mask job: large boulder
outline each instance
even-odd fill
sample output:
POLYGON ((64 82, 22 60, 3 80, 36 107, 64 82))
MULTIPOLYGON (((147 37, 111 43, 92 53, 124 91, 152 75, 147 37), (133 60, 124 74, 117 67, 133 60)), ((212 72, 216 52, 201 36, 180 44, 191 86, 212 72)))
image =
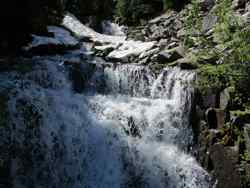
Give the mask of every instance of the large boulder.
POLYGON ((239 152, 237 147, 226 147, 221 144, 214 144, 210 149, 209 151, 211 159, 211 163, 213 164, 214 171, 214 175, 216 178, 218 182, 216 187, 219 188, 231 187, 232 188, 241 188, 241 180, 239 170, 237 166, 238 164, 239 156, 239 152))
POLYGON ((214 28, 214 27, 216 24, 218 20, 218 17, 212 14, 210 14, 206 16, 203 18, 202 28, 203 32, 207 32, 214 28))
POLYGON ((177 47, 172 49, 166 50, 161 51, 158 55, 157 59, 159 63, 169 63, 177 60, 184 57, 184 50, 182 46, 177 47))

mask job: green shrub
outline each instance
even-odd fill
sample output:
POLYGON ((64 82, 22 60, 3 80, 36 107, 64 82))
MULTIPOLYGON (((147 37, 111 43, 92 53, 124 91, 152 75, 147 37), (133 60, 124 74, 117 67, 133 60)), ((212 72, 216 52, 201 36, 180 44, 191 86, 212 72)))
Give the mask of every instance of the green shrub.
POLYGON ((235 86, 236 88, 239 87, 239 84, 244 81, 247 76, 248 78, 248 70, 247 72, 248 66, 243 65, 227 64, 222 64, 220 65, 202 65, 199 70, 200 82, 199 84, 203 89, 208 88, 220 91, 226 88, 226 87, 230 87, 235 86))
POLYGON ((202 22, 200 14, 200 9, 198 0, 191 0, 191 3, 189 9, 188 14, 186 18, 185 25, 185 38, 184 45, 188 48, 193 46, 195 42, 194 41, 194 37, 198 37, 198 39, 199 39, 201 31, 202 22))
POLYGON ((212 65, 203 65, 199 70, 199 76, 198 85, 201 91, 205 94, 206 94, 209 89, 211 89, 216 92, 218 92, 231 85, 233 79, 232 78, 230 67, 231 66, 225 65, 220 65, 216 66, 212 65))
POLYGON ((185 26, 186 32, 185 46, 189 49, 195 45, 199 51, 197 54, 198 63, 201 63, 199 72, 200 78, 198 85, 205 94, 208 90, 214 90, 215 92, 219 92, 225 88, 230 87, 234 88, 234 92, 231 93, 234 100, 233 103, 242 106, 248 106, 250 103, 249 85, 250 81, 250 26, 244 23, 239 17, 235 16, 231 7, 232 3, 232 0, 224 0, 218 1, 212 13, 218 17, 218 21, 214 28, 212 37, 202 33, 201 27, 202 25, 202 16, 199 16, 201 13, 198 0, 192 0, 185 26), (207 61, 207 55, 210 60, 213 56, 212 62, 207 61), (209 63, 218 63, 218 65, 212 65, 209 63))

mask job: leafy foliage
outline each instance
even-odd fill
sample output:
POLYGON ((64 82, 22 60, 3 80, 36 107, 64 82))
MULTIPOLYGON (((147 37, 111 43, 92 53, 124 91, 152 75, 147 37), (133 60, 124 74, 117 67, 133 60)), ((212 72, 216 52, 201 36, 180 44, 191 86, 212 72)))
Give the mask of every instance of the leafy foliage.
POLYGON ((220 65, 216 66, 212 65, 205 65, 200 67, 199 74, 200 78, 199 81, 199 85, 204 93, 209 89, 211 89, 218 92, 227 87, 231 85, 237 80, 238 80, 239 73, 237 70, 232 72, 231 69, 232 71, 231 65, 220 65))
POLYGON ((212 12, 218 19, 213 29, 213 33, 208 35, 202 31, 202 18, 198 0, 192 0, 188 15, 186 21, 186 34, 185 45, 187 49, 195 46, 198 50, 196 54, 198 61, 200 64, 200 71, 199 73, 200 79, 198 84, 202 92, 206 93, 210 88, 216 92, 219 92, 227 87, 233 88, 232 96, 234 99, 234 103, 241 106, 247 106, 250 102, 249 86, 250 80, 250 26, 245 24, 241 19, 241 18, 235 15, 232 9, 232 0, 222 0, 217 2, 212 12), (208 57, 210 61, 207 61, 208 57))
POLYGON ((199 70, 199 75, 198 86, 202 92, 203 94, 207 94, 208 91, 211 90, 215 92, 215 93, 219 92, 228 87, 232 88, 231 89, 231 93, 230 94, 233 99, 232 103, 233 103, 234 106, 238 106, 245 107, 249 105, 250 101, 249 87, 250 79, 250 65, 246 64, 230 64, 226 63, 228 64, 214 65, 202 65, 199 70))
POLYGON ((200 13, 200 9, 199 5, 198 0, 192 0, 190 6, 188 14, 186 19, 185 26, 185 39, 184 43, 186 47, 190 47, 194 45, 194 38, 196 35, 196 34, 200 33, 202 23, 200 13))

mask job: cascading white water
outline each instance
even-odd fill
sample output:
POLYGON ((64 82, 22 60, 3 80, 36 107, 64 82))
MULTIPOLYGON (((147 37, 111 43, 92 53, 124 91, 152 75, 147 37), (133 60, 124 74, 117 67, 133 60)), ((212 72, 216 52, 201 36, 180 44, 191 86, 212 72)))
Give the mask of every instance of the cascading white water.
POLYGON ((154 80, 155 75, 154 74, 149 68, 141 66, 129 65, 116 66, 106 67, 104 70, 104 74, 107 90, 109 90, 109 92, 116 93, 126 94, 132 96, 136 96, 140 97, 145 96, 149 96, 150 94, 150 88, 154 80))
POLYGON ((11 113, 11 143, 17 152, 11 158, 11 173, 14 188, 25 188, 29 187, 40 188, 53 188, 58 187, 75 188, 182 188, 210 187, 210 177, 196 162, 191 156, 185 153, 192 142, 192 132, 188 122, 192 91, 191 83, 195 77, 195 73, 190 71, 183 71, 178 68, 170 68, 163 70, 161 74, 157 76, 151 70, 146 67, 131 65, 105 66, 98 68, 86 85, 86 92, 79 94, 74 93, 67 77, 67 70, 62 66, 60 61, 51 60, 40 58, 33 58, 34 66, 33 71, 24 75, 2 75, 1 80, 9 80, 16 88, 12 90, 9 105, 11 113), (87 85, 99 79, 104 82, 102 87, 89 94, 87 85), (106 91, 98 93, 102 88, 106 91))
POLYGON ((192 131, 189 125, 189 119, 192 95, 192 88, 191 84, 195 77, 195 73, 191 71, 182 71, 178 68, 170 68, 163 70, 159 76, 154 75, 152 71, 146 67, 131 65, 119 65, 121 66, 106 67, 103 72, 109 93, 105 95, 97 95, 89 96, 90 107, 97 116, 100 122, 105 121, 109 121, 116 125, 116 129, 120 129, 121 132, 124 131, 129 135, 118 136, 127 144, 123 148, 123 160, 125 164, 126 183, 126 187, 155 187, 159 188, 200 187, 210 187, 208 174, 197 164, 193 158, 184 153, 192 143, 192 131))
MULTIPOLYGON (((75 67, 74 63, 64 66, 64 60, 78 61, 84 55, 90 54, 87 47, 84 51, 77 50, 63 56, 47 57, 32 57, 32 71, 23 74, 13 71, 0 75, 0 92, 8 88, 10 118, 9 127, 5 128, 0 127, 0 133, 3 133, 0 140, 0 147, 7 144, 10 149, 9 155, 11 187, 16 188, 167 188, 208 188, 212 186, 209 174, 199 166, 193 157, 188 154, 188 150, 192 146, 193 134, 189 121, 193 92, 192 83, 195 79, 195 73, 191 71, 185 71, 178 68, 166 68, 158 75, 147 67, 130 64, 111 64, 92 58, 88 59, 90 64, 85 62, 75 67), (79 68, 82 84, 84 88, 83 93, 76 93, 74 79, 70 80, 71 70, 79 68)), ((126 41, 124 36, 111 36, 99 34, 81 24, 71 15, 65 15, 64 24, 69 28, 73 28, 78 35, 91 38, 95 41, 101 42, 122 43, 122 47, 112 52, 120 54, 139 54, 146 51, 152 47, 153 43, 146 43, 131 41, 126 41)), ((69 32, 63 32, 59 29, 58 40, 67 37, 69 32)), ((58 28, 50 27, 53 31, 58 32, 58 28)), ((71 42, 76 42, 69 37, 66 38, 71 42)), ((26 60, 22 60, 24 68, 26 60)))

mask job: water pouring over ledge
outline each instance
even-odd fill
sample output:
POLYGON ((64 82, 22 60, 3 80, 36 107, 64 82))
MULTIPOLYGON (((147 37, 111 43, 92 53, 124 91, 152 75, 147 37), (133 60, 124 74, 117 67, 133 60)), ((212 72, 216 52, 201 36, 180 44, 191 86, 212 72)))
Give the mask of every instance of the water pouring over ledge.
POLYGON ((18 152, 14 153, 11 159, 11 175, 13 179, 13 187, 21 188, 32 187, 38 188, 42 187, 103 188, 179 188, 184 187, 188 188, 211 187, 210 176, 197 163, 192 156, 187 154, 188 147, 192 146, 192 130, 189 124, 189 117, 193 93, 192 82, 195 78, 195 73, 191 71, 184 71, 177 68, 166 68, 158 76, 147 67, 134 65, 102 66, 95 68, 91 77, 86 80, 85 88, 82 93, 75 93, 72 88, 72 82, 68 78, 69 70, 61 65, 61 60, 39 57, 33 59, 34 66, 32 72, 20 76, 17 72, 0 76, 1 84, 14 87, 10 93, 11 99, 8 104, 11 114, 11 145, 15 146, 18 152))

